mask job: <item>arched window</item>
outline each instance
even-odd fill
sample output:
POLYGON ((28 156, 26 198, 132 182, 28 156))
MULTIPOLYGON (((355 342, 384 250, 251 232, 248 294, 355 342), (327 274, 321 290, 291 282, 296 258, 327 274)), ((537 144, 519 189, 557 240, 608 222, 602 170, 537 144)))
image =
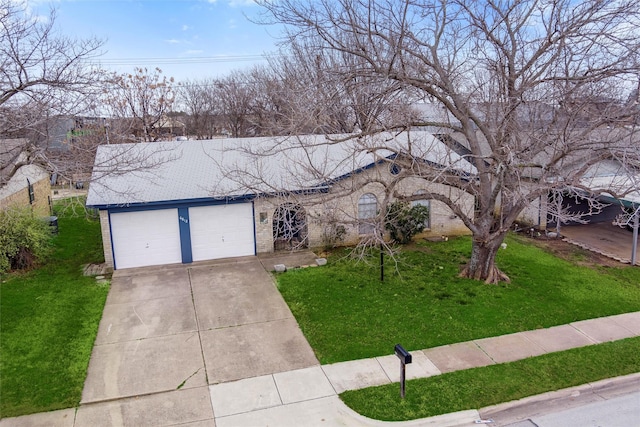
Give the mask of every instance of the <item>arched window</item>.
POLYGON ((373 234, 375 230, 375 218, 377 214, 377 199, 375 195, 371 193, 366 193, 359 198, 358 205, 359 234, 373 234))
MULTIPOLYGON (((428 217, 425 221, 424 225, 425 229, 430 229, 431 227, 431 220, 430 222, 431 215, 430 200, 429 200, 425 198, 425 199, 416 200, 411 203, 412 206, 421 205, 426 207, 429 209, 429 213, 428 217)), ((426 191, 422 190, 419 190, 414 193, 415 196, 419 195, 426 194, 426 191)))

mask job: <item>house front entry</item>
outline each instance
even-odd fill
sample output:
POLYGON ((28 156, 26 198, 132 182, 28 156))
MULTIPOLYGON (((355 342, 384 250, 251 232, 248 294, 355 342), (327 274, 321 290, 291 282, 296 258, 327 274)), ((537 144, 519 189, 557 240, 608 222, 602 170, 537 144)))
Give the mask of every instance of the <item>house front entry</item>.
POLYGON ((286 203, 281 205, 275 210, 273 218, 273 230, 274 250, 291 250, 308 248, 308 232, 305 209, 300 205, 292 203, 286 203))

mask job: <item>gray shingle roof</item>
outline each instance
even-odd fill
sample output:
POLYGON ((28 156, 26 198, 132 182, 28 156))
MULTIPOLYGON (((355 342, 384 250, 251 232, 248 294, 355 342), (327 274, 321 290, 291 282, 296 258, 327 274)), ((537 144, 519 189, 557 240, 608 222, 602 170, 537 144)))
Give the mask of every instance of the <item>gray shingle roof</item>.
POLYGON ((103 145, 98 148, 87 202, 89 206, 117 206, 138 203, 151 203, 208 198, 240 197, 272 192, 309 190, 325 186, 327 181, 339 178, 399 152, 410 152, 416 157, 472 174, 473 167, 431 134, 426 132, 412 132, 398 135, 386 134, 350 139, 339 136, 324 137, 320 135, 226 139, 198 141, 103 145))

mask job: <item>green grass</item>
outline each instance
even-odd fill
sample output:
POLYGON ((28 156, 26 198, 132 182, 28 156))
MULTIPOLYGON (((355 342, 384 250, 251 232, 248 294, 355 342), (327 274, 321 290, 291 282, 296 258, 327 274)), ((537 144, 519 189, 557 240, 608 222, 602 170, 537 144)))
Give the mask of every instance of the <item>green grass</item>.
POLYGON ((398 257, 398 272, 394 271, 391 259, 387 259, 385 281, 381 284, 376 260, 368 264, 344 258, 345 251, 330 257, 328 266, 313 269, 293 270, 278 276, 279 288, 322 364, 392 354, 395 343, 401 343, 408 351, 569 323, 574 321, 640 310, 640 269, 636 267, 604 268, 596 269, 581 267, 557 257, 519 239, 509 238, 507 250, 500 250, 497 259, 498 264, 511 278, 512 284, 490 285, 457 277, 460 267, 470 255, 470 239, 465 237, 437 243, 425 242, 404 250, 398 257))
POLYGON ((0 416, 7 417, 77 406, 80 400, 89 360, 108 290, 107 285, 97 285, 95 279, 82 276, 81 264, 103 261, 99 222, 87 220, 83 217, 59 217, 59 235, 53 238, 54 254, 46 264, 29 272, 17 272, 2 277, 0 314, 2 323, 0 357, 0 416))
POLYGON ((399 397, 399 384, 393 384, 346 392, 340 395, 346 404, 360 414, 379 420, 400 421, 426 417, 470 409, 476 409, 529 396, 640 371, 640 338, 631 338, 624 340, 570 350, 522 360, 515 362, 449 373, 434 377, 408 381, 406 387, 406 396, 404 400, 399 397))

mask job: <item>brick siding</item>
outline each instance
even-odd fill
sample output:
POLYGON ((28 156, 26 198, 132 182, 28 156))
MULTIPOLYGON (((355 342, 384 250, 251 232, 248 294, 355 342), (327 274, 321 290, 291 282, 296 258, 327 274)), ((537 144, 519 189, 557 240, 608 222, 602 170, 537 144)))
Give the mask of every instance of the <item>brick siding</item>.
POLYGON ((6 209, 13 206, 20 207, 30 207, 36 215, 44 217, 50 215, 50 208, 49 201, 51 194, 50 180, 46 178, 33 183, 34 193, 34 202, 30 205, 29 198, 29 192, 26 186, 22 189, 0 200, 0 209, 6 209))
MULTIPOLYGON (((284 203, 300 204, 306 210, 309 248, 320 247, 324 245, 323 237, 328 217, 333 216, 336 222, 344 226, 346 231, 342 245, 356 244, 361 237, 358 232, 357 218, 358 200, 364 193, 372 193, 377 197, 379 208, 385 197, 385 187, 379 181, 389 182, 393 177, 388 171, 387 165, 383 164, 351 176, 334 185, 328 193, 305 195, 290 194, 284 197, 265 197, 257 199, 254 204, 256 223, 256 245, 258 253, 274 252, 273 223, 274 213, 278 206, 284 203), (266 221, 261 221, 261 214, 266 217, 266 221)), ((420 234, 421 238, 471 234, 468 229, 443 202, 430 200, 430 229, 420 234)), ((395 189, 402 195, 412 195, 421 190, 427 190, 434 193, 444 194, 450 197, 457 197, 464 210, 470 213, 473 208, 473 197, 462 191, 449 186, 431 183, 415 177, 409 177, 399 182, 395 189)))

